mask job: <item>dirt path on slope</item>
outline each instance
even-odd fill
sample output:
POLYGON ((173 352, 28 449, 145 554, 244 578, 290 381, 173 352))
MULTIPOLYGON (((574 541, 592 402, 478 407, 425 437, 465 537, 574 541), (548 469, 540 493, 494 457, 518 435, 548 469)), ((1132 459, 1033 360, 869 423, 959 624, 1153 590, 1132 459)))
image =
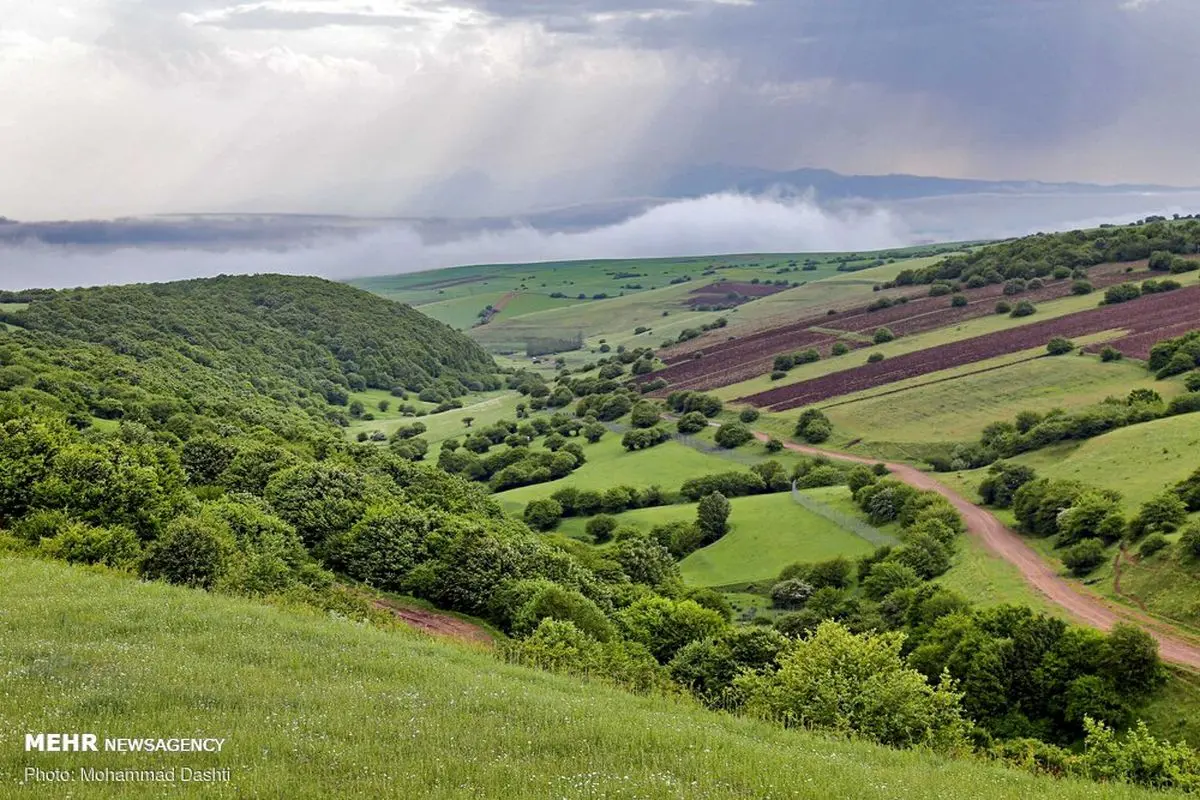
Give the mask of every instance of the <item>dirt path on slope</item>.
MULTIPOLYGON (((1145 628, 1158 642, 1163 660, 1200 670, 1200 645, 1193 644, 1180 637, 1169 625, 1130 609, 1114 608, 1095 597, 1082 593, 1057 574, 1032 548, 988 511, 968 501, 924 472, 909 465, 884 462, 894 477, 916 488, 935 491, 947 498, 963 516, 969 533, 984 544, 989 551, 1015 565, 1028 583, 1080 622, 1106 632, 1117 622, 1128 622, 1145 628)), ((856 463, 869 464, 880 463, 878 459, 870 459, 786 442, 785 447, 793 451, 856 463)), ((756 432, 757 439, 765 441, 769 436, 756 432)))
POLYGON ((405 605, 386 599, 376 599, 372 605, 391 614, 406 624, 429 634, 450 637, 458 640, 490 647, 494 646, 494 640, 490 633, 481 627, 453 616, 405 605))

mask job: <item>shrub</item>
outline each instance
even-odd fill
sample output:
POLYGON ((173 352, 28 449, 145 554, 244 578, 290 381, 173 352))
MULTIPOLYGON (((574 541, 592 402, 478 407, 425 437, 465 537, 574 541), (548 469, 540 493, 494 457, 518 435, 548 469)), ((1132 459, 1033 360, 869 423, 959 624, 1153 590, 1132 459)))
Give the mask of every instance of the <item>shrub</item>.
POLYGON ((800 416, 794 432, 795 436, 811 444, 819 444, 827 440, 832 432, 832 426, 827 417, 820 411, 816 409, 806 409, 800 416))
POLYGON ((634 427, 641 428, 651 428, 659 422, 660 416, 658 407, 654 403, 647 401, 640 401, 633 406, 631 413, 631 423, 634 427))
POLYGON ((1116 304, 1135 299, 1141 296, 1141 289, 1137 284, 1131 283, 1124 283, 1110 287, 1105 291, 1104 304, 1116 304))
POLYGON ((885 327, 881 327, 874 332, 873 337, 873 342, 876 344, 882 344, 892 341, 896 338, 893 332, 889 329, 885 327))
POLYGON ((594 517, 588 521, 585 527, 586 533, 598 544, 606 542, 610 540, 618 525, 617 519, 610 515, 602 514, 594 517))
POLYGON ((771 437, 765 444, 766 450, 770 453, 777 453, 783 450, 784 446, 783 442, 776 438, 771 437))
POLYGON ((1010 313, 1010 316, 1014 318, 1019 318, 1032 315, 1036 310, 1035 306, 1029 301, 1024 300, 1017 303, 1010 313))
POLYGON ((747 426, 739 421, 722 424, 718 429, 714 438, 718 445, 727 449, 734 449, 753 439, 753 434, 747 426))
POLYGON ((793 356, 789 354, 782 354, 776 356, 773 363, 773 372, 785 372, 793 367, 795 362, 793 356))
POLYGON ((693 411, 685 414, 677 420, 676 427, 679 433, 684 434, 693 434, 701 431, 708 427, 708 420, 703 414, 697 411, 693 411))
POLYGON ((957 294, 952 298, 951 303, 951 307, 965 307, 968 305, 968 301, 966 297, 960 294, 957 294))
POLYGON ((169 524, 164 535, 152 544, 142 565, 142 572, 146 577, 162 579, 172 583, 200 588, 210 588, 226 570, 234 548, 233 533, 226 527, 198 517, 180 517, 169 524))
POLYGON ((814 591, 814 587, 805 581, 793 578, 776 583, 771 589, 770 593, 772 600, 772 605, 776 608, 790 610, 801 609, 814 591))
POLYGON ((1063 337, 1054 337, 1048 343, 1046 347, 1047 353, 1052 356, 1063 355, 1072 352, 1076 347, 1070 340, 1063 337))
POLYGON ((1071 290, 1073 295, 1086 295, 1091 293, 1094 287, 1089 281, 1080 279, 1073 282, 1071 290))
POLYGON ((1187 520, 1188 509, 1183 500, 1175 492, 1165 492, 1145 502, 1129 525, 1131 538, 1136 539, 1147 533, 1156 532, 1170 533, 1174 531, 1187 520))
POLYGON ((852 733, 880 744, 895 747, 924 746, 936 751, 955 752, 966 749, 969 726, 962 714, 959 695, 945 682, 933 687, 921 673, 907 666, 901 655, 903 634, 853 634, 838 623, 826 621, 779 656, 779 668, 775 671, 747 671, 734 680, 735 690, 746 699, 746 709, 750 714, 807 728, 852 733))
POLYGON ((1011 304, 1005 301, 998 301, 994 309, 996 314, 1006 314, 1011 312, 1012 308, 1011 304))
POLYGON ((1139 547, 1138 553, 1143 558, 1148 558, 1168 546, 1168 540, 1160 533, 1152 533, 1144 539, 1139 547))
POLYGON ((1101 362, 1112 362, 1121 360, 1123 358, 1123 354, 1118 350, 1111 346, 1107 346, 1100 352, 1101 362))
POLYGON ((1179 540, 1179 544, 1182 551, 1193 558, 1200 558, 1200 523, 1189 526, 1182 534, 1179 540))
POLYGON ((873 352, 868 356, 867 363, 877 363, 882 361, 885 357, 883 353, 877 352, 873 352))
POLYGON ((770 380, 775 381, 780 380, 786 377, 788 373, 781 371, 775 370, 777 371, 772 371, 769 375, 770 380))
POLYGON ((808 364, 816 362, 820 360, 820 354, 815 348, 810 348, 795 354, 794 359, 796 365, 808 364))
POLYGON ((758 420, 760 416, 760 412, 754 408, 745 408, 739 414, 739 420, 743 423, 749 424, 758 420))
POLYGON ((1061 558, 1063 563, 1075 577, 1084 577, 1105 561, 1104 545, 1097 539, 1086 539, 1081 541, 1064 551, 1061 558))
POLYGON ((563 514, 563 506, 556 501, 548 498, 531 501, 526 507, 523 514, 524 521, 536 530, 543 531, 549 531, 557 527, 563 514))
POLYGON ((837 341, 832 345, 831 352, 832 356, 839 356, 848 353, 850 349, 848 345, 841 341, 837 341))

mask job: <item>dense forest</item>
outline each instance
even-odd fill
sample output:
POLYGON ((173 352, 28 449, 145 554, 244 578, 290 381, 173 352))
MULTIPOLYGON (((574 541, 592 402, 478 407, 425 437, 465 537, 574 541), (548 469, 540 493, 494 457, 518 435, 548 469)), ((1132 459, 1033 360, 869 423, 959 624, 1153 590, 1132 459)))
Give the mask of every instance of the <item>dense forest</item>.
POLYGON ((1100 228, 1049 234, 1042 233, 977 249, 965 255, 953 255, 925 268, 903 270, 890 285, 928 284, 936 281, 957 280, 972 288, 1017 279, 1043 278, 1047 276, 1067 277, 1076 269, 1084 270, 1099 264, 1150 260, 1150 268, 1163 272, 1178 273, 1200 269, 1200 262, 1182 257, 1200 253, 1200 220, 1190 219, 1176 221, 1155 218, 1126 226, 1104 226, 1100 228))

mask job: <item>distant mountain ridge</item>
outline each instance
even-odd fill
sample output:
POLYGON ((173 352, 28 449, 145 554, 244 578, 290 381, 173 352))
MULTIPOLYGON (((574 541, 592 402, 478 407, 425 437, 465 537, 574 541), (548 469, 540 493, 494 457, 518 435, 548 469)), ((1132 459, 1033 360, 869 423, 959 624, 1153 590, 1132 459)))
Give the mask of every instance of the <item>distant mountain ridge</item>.
POLYGON ((696 197, 726 191, 762 194, 781 187, 800 191, 813 190, 820 200, 841 200, 857 198, 867 200, 902 200, 962 194, 1031 194, 1076 193, 1091 194, 1188 191, 1192 188, 1149 184, 1124 184, 1106 185, 1080 182, 1000 181, 935 177, 906 174, 869 175, 845 174, 826 169, 810 168, 782 171, 722 165, 685 167, 664 180, 659 195, 678 199, 696 197))

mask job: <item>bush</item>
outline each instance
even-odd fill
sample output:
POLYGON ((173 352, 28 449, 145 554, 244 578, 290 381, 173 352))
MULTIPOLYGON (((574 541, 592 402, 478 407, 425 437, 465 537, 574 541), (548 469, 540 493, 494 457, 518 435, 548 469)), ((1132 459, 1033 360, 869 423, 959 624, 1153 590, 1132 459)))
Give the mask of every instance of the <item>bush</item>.
POLYGON ((1200 524, 1194 524, 1185 529, 1181 535, 1179 541, 1179 545, 1182 551, 1187 555, 1193 558, 1200 558, 1200 524))
POLYGON ((1118 350, 1111 346, 1107 346, 1100 352, 1101 362, 1113 362, 1121 360, 1123 358, 1123 354, 1118 350))
POLYGON ((1076 347, 1070 340, 1063 337, 1054 337, 1048 343, 1046 347, 1047 353, 1052 356, 1063 355, 1072 352, 1076 347))
POLYGON ((632 429, 626 432, 622 438, 622 446, 629 451, 641 450, 656 446, 670 440, 671 436, 667 430, 659 427, 640 429, 632 429))
POLYGON ((893 332, 889 329, 885 327, 881 327, 876 330, 873 335, 873 342, 876 344, 881 344, 893 341, 896 338, 893 332))
POLYGON ((832 345, 831 354, 834 356, 839 356, 848 353, 850 349, 848 345, 841 341, 837 341, 832 345))
POLYGON ((1093 291, 1094 287, 1089 281, 1080 279, 1073 282, 1071 290, 1073 295, 1080 295, 1080 296, 1089 294, 1093 291))
POLYGON ((952 298, 951 303, 951 307, 965 307, 968 305, 968 301, 966 297, 960 294, 957 294, 952 298))
POLYGON ((1018 303, 1010 312, 1010 316, 1014 318, 1019 318, 1029 316, 1036 312, 1036 308, 1031 302, 1023 300, 1018 303))
POLYGON ((526 507, 523 514, 523 520, 533 528, 540 531, 549 531, 557 527, 563 514, 563 506, 555 500, 546 498, 532 501, 526 507))
POLYGON ((676 427, 679 433, 684 434, 695 434, 705 429, 708 425, 708 420, 700 411, 693 411, 685 414, 677 420, 676 427))
POLYGON ((1184 387, 1190 392, 1200 392, 1200 371, 1194 371, 1184 377, 1184 387))
POLYGON ((995 306, 995 314, 1006 314, 1011 312, 1012 308, 1011 304, 1005 301, 999 301, 995 306))
POLYGON ((775 584, 771 589, 770 593, 773 607, 788 610, 794 610, 802 608, 814 591, 814 587, 805 581, 798 579, 788 579, 775 584))
POLYGON ((1061 558, 1062 562, 1071 572, 1075 577, 1084 577, 1106 560, 1103 543, 1097 539, 1086 539, 1081 541, 1064 551, 1061 558))
POLYGON ((647 401, 640 401, 633 406, 631 413, 631 424, 637 428, 651 428, 659 422, 660 418, 659 409, 654 403, 647 401))
POLYGON ((787 377, 788 372, 781 371, 775 370, 777 371, 772 371, 769 375, 770 380, 775 381, 780 380, 787 377))
POLYGON ((734 449, 752 440, 755 436, 746 425, 740 422, 732 422, 721 425, 718 429, 714 438, 717 444, 723 448, 734 449))
POLYGON ((801 415, 798 421, 793 435, 811 444, 819 444, 827 440, 832 432, 832 426, 827 417, 820 411, 816 409, 806 409, 801 415))
POLYGON ((610 541, 618 526, 617 518, 607 514, 601 514, 590 519, 585 526, 586 533, 592 538, 595 543, 599 544, 610 541))
POLYGON ((1135 299, 1141 296, 1141 289, 1137 284, 1131 283, 1124 283, 1110 287, 1105 291, 1104 304, 1116 304, 1135 299))
POLYGON ((765 449, 770 453, 777 453, 783 450, 784 446, 783 442, 776 438, 771 437, 765 444, 765 449))
POLYGON ((152 544, 142 565, 142 572, 146 577, 166 580, 171 583, 200 588, 211 588, 227 569, 230 557, 234 550, 233 534, 228 528, 198 517, 180 517, 169 524, 164 535, 152 544))
POLYGON ((749 424, 758 420, 760 416, 760 412, 754 408, 745 408, 739 414, 739 420, 743 423, 749 424))
POLYGON ((1148 558, 1168 546, 1168 540, 1160 533, 1152 533, 1144 539, 1139 548, 1138 552, 1141 558, 1148 558))
POLYGON ((873 352, 868 356, 867 363, 877 363, 882 361, 885 357, 883 353, 877 352, 873 352))

